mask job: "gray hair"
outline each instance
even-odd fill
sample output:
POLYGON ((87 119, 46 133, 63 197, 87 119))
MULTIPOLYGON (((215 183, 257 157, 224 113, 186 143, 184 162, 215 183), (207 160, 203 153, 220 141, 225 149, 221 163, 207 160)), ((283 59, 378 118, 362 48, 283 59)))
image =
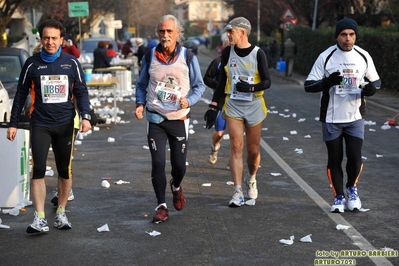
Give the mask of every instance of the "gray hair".
POLYGON ((184 29, 179 20, 174 16, 170 14, 168 14, 161 17, 158 22, 155 31, 157 37, 158 35, 158 33, 159 25, 163 22, 167 20, 171 20, 174 21, 176 30, 177 29, 180 30, 180 33, 177 39, 178 42, 182 42, 185 40, 184 35, 184 29))

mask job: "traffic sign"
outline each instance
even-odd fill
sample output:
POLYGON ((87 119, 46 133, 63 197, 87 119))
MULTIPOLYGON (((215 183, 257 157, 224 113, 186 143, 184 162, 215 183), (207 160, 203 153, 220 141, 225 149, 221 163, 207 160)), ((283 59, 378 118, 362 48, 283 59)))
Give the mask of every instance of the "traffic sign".
POLYGON ((136 34, 136 27, 129 27, 128 30, 128 32, 132 34, 136 34))
POLYGON ((84 17, 89 16, 89 7, 88 2, 70 2, 69 4, 68 2, 69 16, 72 17, 84 17))
POLYGON ((112 25, 114 29, 122 29, 123 25, 122 26, 122 21, 120 20, 114 20, 113 22, 112 20, 112 25))
POLYGON ((285 21, 292 21, 297 20, 295 15, 290 6, 287 6, 287 7, 283 13, 280 19, 280 20, 285 21))

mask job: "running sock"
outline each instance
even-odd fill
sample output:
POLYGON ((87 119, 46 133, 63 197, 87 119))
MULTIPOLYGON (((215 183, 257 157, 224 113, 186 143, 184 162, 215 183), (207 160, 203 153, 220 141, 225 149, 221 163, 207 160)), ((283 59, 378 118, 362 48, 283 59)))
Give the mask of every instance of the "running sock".
POLYGON ((42 212, 37 212, 39 211, 36 212, 38 217, 45 219, 45 212, 44 211, 42 212))
POLYGON ((173 184, 172 186, 172 190, 173 192, 178 191, 180 190, 180 186, 176 188, 173 184))
POLYGON ((251 175, 249 181, 251 183, 255 182, 256 180, 256 175, 251 175))
POLYGON ((160 208, 162 206, 166 207, 164 208, 167 209, 167 207, 166 203, 162 203, 158 205, 156 209, 157 211, 159 207, 160 208))
POLYGON ((235 191, 240 192, 242 192, 242 186, 238 185, 236 186, 235 187, 235 191))
POLYGON ((65 212, 65 208, 61 206, 59 206, 56 211, 56 215, 57 214, 64 212, 65 212))

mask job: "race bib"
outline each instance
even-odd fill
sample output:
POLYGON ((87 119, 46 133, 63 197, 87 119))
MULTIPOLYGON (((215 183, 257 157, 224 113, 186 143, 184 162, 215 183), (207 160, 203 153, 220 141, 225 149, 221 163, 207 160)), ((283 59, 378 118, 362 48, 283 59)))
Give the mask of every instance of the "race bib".
POLYGON ((341 94, 339 95, 346 94, 360 94, 361 90, 358 86, 358 75, 354 73, 353 69, 344 69, 343 72, 343 79, 340 85, 335 85, 335 90, 336 94, 341 94))
POLYGON ((68 101, 69 87, 69 81, 67 75, 40 75, 41 83, 41 89, 42 99, 43 103, 62 103, 68 101))
POLYGON ((157 96, 156 99, 154 99, 153 103, 165 109, 170 111, 174 111, 179 109, 179 103, 181 95, 181 87, 168 83, 162 82, 158 82, 156 87, 155 90, 157 96))
POLYGON ((250 84, 253 84, 254 80, 254 78, 252 77, 241 76, 237 75, 233 75, 233 80, 232 78, 233 84, 233 90, 230 96, 231 99, 237 100, 248 101, 252 101, 253 97, 253 93, 249 92, 240 92, 236 90, 236 85, 239 80, 244 81, 250 84))

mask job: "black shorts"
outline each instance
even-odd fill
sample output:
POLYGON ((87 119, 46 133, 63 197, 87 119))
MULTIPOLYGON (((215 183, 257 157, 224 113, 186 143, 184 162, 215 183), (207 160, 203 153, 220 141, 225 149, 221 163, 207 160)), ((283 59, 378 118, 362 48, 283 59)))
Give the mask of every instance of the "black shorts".
POLYGON ((32 162, 33 160, 32 178, 35 179, 44 178, 46 170, 46 165, 48 153, 51 144, 53 150, 58 176, 62 178, 68 179, 72 177, 72 157, 74 138, 74 127, 73 122, 54 127, 40 126, 32 126, 30 136, 31 140, 32 162))

